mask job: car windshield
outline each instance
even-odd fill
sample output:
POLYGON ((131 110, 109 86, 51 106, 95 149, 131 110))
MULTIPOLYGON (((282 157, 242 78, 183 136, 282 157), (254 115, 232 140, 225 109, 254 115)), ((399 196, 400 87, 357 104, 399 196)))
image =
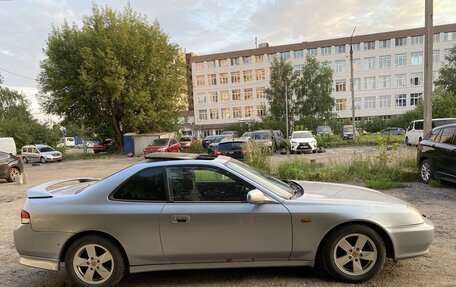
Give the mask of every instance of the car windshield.
POLYGON ((243 163, 236 160, 229 160, 224 164, 228 167, 238 173, 241 174, 258 183, 280 197, 286 199, 290 199, 294 194, 295 190, 284 182, 261 172, 255 169, 248 165, 243 163))
POLYGON ((214 143, 218 143, 224 139, 228 137, 225 136, 217 136, 216 138, 215 136, 214 143))
POLYGON ((208 136, 203 139, 205 140, 213 140, 214 138, 214 136, 208 136))
POLYGON ((293 139, 310 138, 313 138, 313 136, 311 132, 301 132, 297 133, 293 133, 292 136, 293 139))
POLYGON ((252 132, 244 132, 242 135, 242 137, 250 137, 252 134, 252 132))
POLYGON ((192 141, 190 137, 181 137, 179 140, 179 142, 191 142, 192 141))
POLYGON ((255 139, 259 140, 264 139, 269 139, 271 138, 271 134, 266 132, 255 132, 252 134, 252 138, 255 139))
POLYGON ((54 151, 54 150, 53 148, 48 146, 43 146, 45 147, 41 147, 37 149, 41 152, 47 152, 54 151))
POLYGON ((152 145, 155 146, 166 146, 168 143, 169 139, 154 139, 152 145))
POLYGON ((244 143, 245 142, 225 142, 218 145, 218 150, 224 151, 237 150, 241 150, 244 143))
POLYGON ((343 131, 346 132, 353 132, 353 127, 351 126, 345 126, 347 127, 343 127, 343 131))
POLYGON ((328 126, 318 126, 317 128, 317 132, 323 133, 324 132, 331 132, 331 128, 328 126))

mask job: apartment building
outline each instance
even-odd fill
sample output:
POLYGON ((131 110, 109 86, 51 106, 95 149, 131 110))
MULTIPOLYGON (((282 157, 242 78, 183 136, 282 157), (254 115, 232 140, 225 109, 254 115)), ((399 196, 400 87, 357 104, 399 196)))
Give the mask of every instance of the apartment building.
MULTIPOLYGON (((199 56, 187 53, 187 62, 189 66, 189 99, 193 104, 196 129, 202 131, 203 135, 215 134, 231 124, 243 122, 261 121, 261 116, 267 112, 268 106, 265 90, 269 85, 271 63, 277 57, 288 60, 297 72, 303 67, 306 55, 315 56, 318 60, 332 68, 334 72, 333 96, 335 103, 334 112, 341 118, 351 118, 350 65, 349 57, 350 47, 350 37, 341 38, 277 46, 260 45, 260 48, 199 56)), ((411 29, 357 36, 353 37, 355 113, 358 122, 378 116, 386 118, 406 112, 414 107, 423 94, 424 64, 424 28, 411 29)), ((438 71, 444 63, 450 49, 456 45, 456 24, 434 26, 433 47, 433 79, 438 78, 438 71)))

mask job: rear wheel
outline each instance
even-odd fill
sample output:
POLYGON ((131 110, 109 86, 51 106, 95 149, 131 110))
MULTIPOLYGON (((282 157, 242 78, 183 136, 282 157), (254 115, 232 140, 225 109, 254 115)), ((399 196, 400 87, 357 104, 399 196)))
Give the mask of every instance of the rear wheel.
POLYGON ((44 164, 47 162, 45 158, 43 157, 41 157, 40 160, 41 163, 44 164))
POLYGON ((66 270, 71 280, 79 286, 98 286, 102 287, 109 286, 116 286, 123 276, 125 272, 125 262, 123 257, 117 246, 107 239, 99 236, 92 235, 78 238, 69 248, 66 255, 65 262, 66 270))
POLYGON ((15 167, 11 167, 8 176, 7 181, 11 182, 15 182, 20 175, 20 170, 17 168, 15 167))
POLYGON ((340 227, 332 232, 324 243, 322 251, 322 261, 324 269, 333 277, 338 280, 353 283, 358 283, 366 281, 374 277, 381 269, 384 263, 386 256, 386 251, 384 243, 379 234, 371 228, 363 225, 354 224, 340 227))
POLYGON ((433 176, 432 167, 431 161, 428 159, 421 161, 420 170, 420 177, 422 182, 427 184, 428 183, 432 180, 433 176))

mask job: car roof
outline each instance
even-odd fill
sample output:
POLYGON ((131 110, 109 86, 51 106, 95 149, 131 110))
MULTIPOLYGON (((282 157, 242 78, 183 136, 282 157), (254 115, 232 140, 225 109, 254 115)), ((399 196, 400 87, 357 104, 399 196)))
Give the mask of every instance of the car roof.
POLYGON ((443 125, 433 128, 433 130, 435 130, 448 127, 456 127, 456 123, 452 123, 444 125, 443 125))
POLYGON ((150 160, 157 161, 161 161, 180 160, 212 160, 218 157, 216 156, 204 154, 182 153, 151 153, 147 155, 146 154, 145 158, 150 160))

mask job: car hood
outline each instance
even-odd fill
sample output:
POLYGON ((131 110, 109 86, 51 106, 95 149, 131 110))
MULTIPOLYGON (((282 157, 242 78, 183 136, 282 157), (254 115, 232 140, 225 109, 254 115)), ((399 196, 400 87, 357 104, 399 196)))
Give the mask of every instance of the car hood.
POLYGON ((309 143, 313 141, 317 141, 315 139, 311 138, 298 138, 296 139, 291 139, 292 142, 301 143, 309 143))
POLYGON ((366 202, 366 201, 378 203, 395 204, 400 204, 407 205, 407 202, 375 190, 357 186, 342 184, 317 182, 299 181, 295 181, 304 188, 304 195, 295 200, 302 201, 315 199, 345 201, 359 202, 361 201, 366 202))
POLYGON ((255 139, 254 141, 259 144, 265 145, 270 144, 272 144, 272 140, 268 139, 255 139))
POLYGON ((167 146, 152 146, 150 145, 146 147, 145 150, 150 151, 155 151, 163 149, 167 149, 169 147, 167 146))
POLYGON ((61 152, 57 151, 53 150, 55 151, 51 151, 43 152, 41 153, 45 155, 60 156, 61 154, 61 152))

